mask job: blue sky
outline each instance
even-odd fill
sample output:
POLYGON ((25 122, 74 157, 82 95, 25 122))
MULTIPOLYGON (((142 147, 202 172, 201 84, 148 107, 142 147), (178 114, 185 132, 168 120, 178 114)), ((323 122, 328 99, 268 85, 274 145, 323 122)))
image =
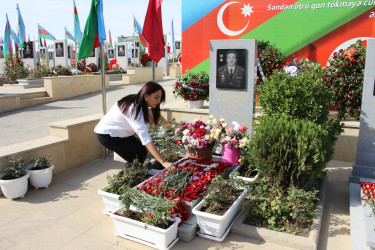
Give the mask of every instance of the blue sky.
MULTIPOLYGON (((64 26, 72 33, 73 31, 73 0, 1 0, 0 19, 0 36, 3 37, 6 19, 5 15, 7 12, 12 29, 16 31, 18 23, 18 19, 16 5, 18 2, 26 28, 26 35, 30 34, 30 39, 37 38, 37 25, 38 23, 58 39, 64 39, 64 26)), ((148 4, 148 0, 103 0, 105 25, 107 34, 107 42, 108 40, 108 30, 111 30, 112 40, 121 35, 128 36, 133 35, 133 14, 139 23, 143 26, 148 4)), ((181 34, 181 0, 163 0, 162 7, 163 29, 165 34, 171 33, 171 21, 173 18, 175 34, 181 34)), ((91 5, 91 0, 75 0, 77 8, 82 31, 83 31, 91 5)))

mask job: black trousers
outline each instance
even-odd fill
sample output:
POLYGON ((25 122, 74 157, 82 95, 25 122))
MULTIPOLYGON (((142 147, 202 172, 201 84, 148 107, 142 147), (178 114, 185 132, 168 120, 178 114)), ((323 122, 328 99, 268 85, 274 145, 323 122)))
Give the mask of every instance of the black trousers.
POLYGON ((117 137, 112 137, 107 134, 97 134, 97 138, 102 145, 112 151, 117 153, 117 154, 128 162, 133 162, 134 159, 138 159, 139 161, 143 163, 147 156, 147 151, 146 147, 142 145, 141 141, 134 136, 127 137, 123 138, 117 137))

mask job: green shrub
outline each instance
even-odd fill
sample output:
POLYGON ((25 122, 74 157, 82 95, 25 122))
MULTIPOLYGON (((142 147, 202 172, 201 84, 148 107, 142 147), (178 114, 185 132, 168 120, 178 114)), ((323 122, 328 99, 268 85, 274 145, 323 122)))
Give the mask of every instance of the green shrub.
POLYGON ((244 223, 279 231, 285 231, 295 234, 307 236, 313 220, 316 216, 314 209, 315 209, 315 204, 318 199, 318 190, 310 191, 306 191, 302 189, 298 189, 294 187, 290 187, 285 191, 274 185, 273 184, 271 179, 267 178, 262 178, 250 185, 248 195, 249 195, 251 204, 248 216, 244 223))
POLYGON ((265 84, 258 86, 259 103, 262 108, 262 114, 276 118, 285 117, 289 119, 308 119, 316 123, 322 124, 328 119, 329 109, 329 104, 331 100, 331 96, 324 84, 322 78, 324 72, 319 65, 303 72, 298 77, 289 76, 283 72, 276 71, 265 84))
POLYGON ((294 186, 308 190, 312 188, 324 174, 324 170, 330 158, 327 152, 331 152, 332 145, 326 143, 330 138, 329 132, 322 125, 316 124, 306 119, 300 120, 289 120, 283 117, 275 121, 272 117, 263 117, 262 121, 257 125, 255 134, 252 138, 249 151, 246 157, 250 164, 256 167, 263 176, 268 176, 273 179, 274 185, 281 187, 285 190, 290 186, 294 186))
POLYGON ((8 55, 7 60, 4 64, 4 75, 7 81, 11 84, 15 84, 17 83, 17 79, 25 78, 29 75, 29 70, 25 67, 24 66, 23 59, 19 58, 17 54, 12 55, 8 55))
POLYGON ((25 165, 24 161, 20 155, 16 156, 17 155, 12 155, 8 157, 9 166, 4 169, 5 176, 2 177, 2 180, 11 180, 20 178, 26 175, 27 174, 25 165))

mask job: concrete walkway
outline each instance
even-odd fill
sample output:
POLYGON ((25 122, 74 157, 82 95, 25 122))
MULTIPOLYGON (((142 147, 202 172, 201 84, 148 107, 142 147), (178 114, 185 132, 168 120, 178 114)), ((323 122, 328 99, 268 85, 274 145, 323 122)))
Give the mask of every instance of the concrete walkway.
MULTIPOLYGON (((102 113, 102 95, 100 91, 76 97, 26 108, 11 111, 0 114, 0 147, 44 137, 49 135, 49 123, 90 115, 102 113)), ((136 94, 144 84, 137 84, 107 90, 107 111, 111 108, 116 101, 129 94, 136 94)), ((166 78, 162 81, 158 81, 165 89, 167 97, 165 102, 173 102, 175 99, 172 94, 172 85, 175 81, 175 79, 166 78)), ((45 90, 44 88, 30 89, 26 89, 7 87, 0 87, 0 94, 8 93, 9 94, 25 93, 45 90)))
MULTIPOLYGON (((133 249, 150 249, 143 245, 113 235, 114 227, 112 219, 101 212, 104 208, 101 197, 97 194, 97 190, 107 184, 106 176, 118 172, 124 164, 111 160, 97 159, 81 166, 61 173, 53 177, 52 184, 46 189, 37 190, 30 188, 24 199, 9 200, 0 196, 0 249, 133 249)), ((328 170, 328 186, 327 201, 325 209, 322 228, 320 236, 319 249, 350 249, 349 200, 348 178, 353 163, 331 161, 328 170)), ((178 242, 173 249, 263 249, 276 250, 291 249, 286 247, 238 236, 230 233, 224 242, 220 243, 204 239, 197 236, 191 243, 178 242)))

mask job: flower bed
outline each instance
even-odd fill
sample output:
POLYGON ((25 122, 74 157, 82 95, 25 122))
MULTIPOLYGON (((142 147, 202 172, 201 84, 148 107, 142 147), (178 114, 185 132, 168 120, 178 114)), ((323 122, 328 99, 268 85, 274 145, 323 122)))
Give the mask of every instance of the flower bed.
POLYGON ((201 159, 186 158, 176 162, 177 173, 171 175, 169 172, 165 171, 155 176, 144 183, 140 188, 142 190, 149 194, 156 195, 162 195, 167 198, 175 201, 175 207, 171 213, 174 213, 181 218, 181 223, 189 219, 191 210, 186 203, 194 201, 199 198, 202 198, 209 185, 215 176, 223 174, 231 166, 224 163, 201 159))

